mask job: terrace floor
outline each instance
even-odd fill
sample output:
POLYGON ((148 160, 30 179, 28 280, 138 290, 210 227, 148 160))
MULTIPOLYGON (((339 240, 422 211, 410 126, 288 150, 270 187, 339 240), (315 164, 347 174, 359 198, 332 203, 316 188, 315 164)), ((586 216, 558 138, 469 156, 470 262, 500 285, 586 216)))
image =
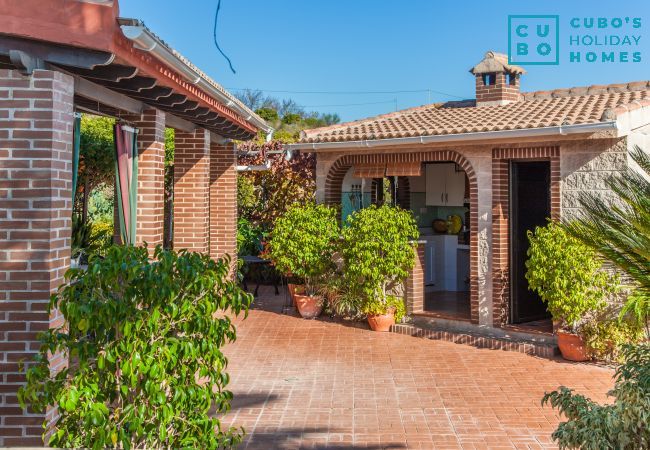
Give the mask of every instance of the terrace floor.
POLYGON ((307 320, 282 313, 284 295, 274 296, 272 287, 262 286, 255 307, 244 321, 237 320, 238 340, 224 349, 230 361, 228 371, 231 377, 229 388, 234 394, 232 409, 221 422, 225 426, 243 426, 246 430, 244 449, 348 449, 352 448, 389 449, 513 449, 555 448, 550 436, 559 420, 552 409, 539 405, 545 391, 564 384, 599 401, 605 400, 605 394, 612 386, 612 370, 592 365, 571 363, 559 359, 549 360, 514 352, 473 348, 469 346, 390 333, 374 333, 362 324, 336 323, 327 319, 307 320))

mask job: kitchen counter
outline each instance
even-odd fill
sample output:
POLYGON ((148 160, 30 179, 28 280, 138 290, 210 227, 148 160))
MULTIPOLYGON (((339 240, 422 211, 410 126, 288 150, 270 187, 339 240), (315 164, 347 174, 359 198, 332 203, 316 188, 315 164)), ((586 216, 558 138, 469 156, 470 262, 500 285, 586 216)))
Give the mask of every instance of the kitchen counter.
POLYGON ((429 290, 436 291, 461 291, 468 290, 465 281, 469 272, 469 245, 458 244, 458 235, 440 234, 428 234, 420 237, 425 243, 424 261, 425 283, 429 290))

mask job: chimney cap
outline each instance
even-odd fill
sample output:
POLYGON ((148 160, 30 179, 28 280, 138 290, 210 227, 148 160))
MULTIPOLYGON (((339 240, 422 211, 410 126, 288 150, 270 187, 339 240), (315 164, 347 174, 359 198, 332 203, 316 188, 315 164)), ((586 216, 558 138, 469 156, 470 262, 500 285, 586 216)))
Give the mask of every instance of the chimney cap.
POLYGON ((470 73, 477 75, 487 73, 496 73, 503 72, 511 74, 520 75, 526 73, 524 69, 518 66, 509 64, 508 61, 508 56, 504 54, 492 51, 488 51, 480 62, 470 69, 470 73))

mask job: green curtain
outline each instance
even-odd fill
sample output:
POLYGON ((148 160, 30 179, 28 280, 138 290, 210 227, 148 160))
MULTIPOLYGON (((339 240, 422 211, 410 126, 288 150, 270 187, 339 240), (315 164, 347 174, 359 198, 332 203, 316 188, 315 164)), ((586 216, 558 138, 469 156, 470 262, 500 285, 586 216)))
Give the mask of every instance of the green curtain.
POLYGON ((74 208, 77 186, 79 166, 80 145, 81 129, 81 113, 75 113, 74 116, 73 139, 73 163, 72 186, 72 206, 74 210, 74 208))

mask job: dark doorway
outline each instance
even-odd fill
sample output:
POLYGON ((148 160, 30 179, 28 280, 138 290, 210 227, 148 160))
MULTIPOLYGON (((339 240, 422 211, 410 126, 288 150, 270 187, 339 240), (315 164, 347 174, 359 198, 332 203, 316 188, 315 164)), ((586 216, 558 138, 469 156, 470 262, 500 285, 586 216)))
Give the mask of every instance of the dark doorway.
POLYGON ((550 162, 546 161, 524 162, 512 161, 510 168, 510 271, 511 323, 519 323, 543 319, 549 316, 545 305, 536 293, 528 289, 528 285, 525 275, 526 270, 525 265, 529 243, 527 232, 534 230, 536 226, 544 226, 550 216, 550 162))

